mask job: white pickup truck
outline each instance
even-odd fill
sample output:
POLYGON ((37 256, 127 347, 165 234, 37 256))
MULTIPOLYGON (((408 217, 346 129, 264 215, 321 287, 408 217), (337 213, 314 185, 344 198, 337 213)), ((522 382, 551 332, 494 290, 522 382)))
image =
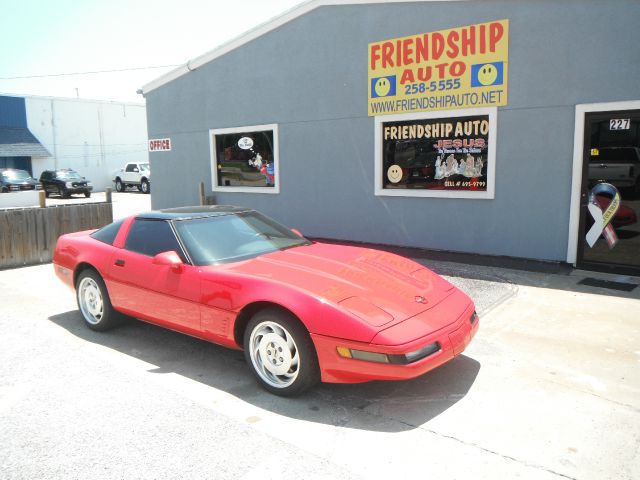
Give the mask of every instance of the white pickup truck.
POLYGON ((612 184, 618 188, 628 188, 635 195, 640 195, 640 148, 631 146, 624 147, 615 147, 601 148, 596 150, 597 155, 591 155, 589 162, 589 179, 592 184, 602 182, 606 182, 612 184))
POLYGON ((124 192, 128 186, 136 186, 142 193, 150 193, 150 170, 149 163, 145 162, 129 162, 125 167, 114 172, 113 176, 113 180, 117 192, 124 192))

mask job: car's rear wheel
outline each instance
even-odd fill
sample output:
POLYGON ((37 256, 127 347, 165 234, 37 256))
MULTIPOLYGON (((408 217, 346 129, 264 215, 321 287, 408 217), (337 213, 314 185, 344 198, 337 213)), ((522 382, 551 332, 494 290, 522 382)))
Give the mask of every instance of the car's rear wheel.
POLYGON ((76 283, 76 294, 78 306, 86 325, 92 330, 101 331, 107 330, 117 325, 122 317, 118 312, 114 310, 111 304, 107 289, 100 275, 94 270, 87 269, 81 272, 76 283))
POLYGON ((140 187, 141 187, 141 191, 146 194, 150 192, 150 186, 148 181, 146 180, 142 180, 140 187))
POLYGON ((85 192, 84 194, 86 198, 90 198, 91 196, 91 192, 85 192))
POLYGON ((120 179, 118 177, 115 182, 115 188, 117 192, 121 192, 124 190, 124 186, 120 179))
POLYGON ((249 321, 244 337, 245 358, 261 386, 272 393, 282 396, 290 396, 299 394, 317 384, 320 378, 318 362, 314 346, 307 331, 297 319, 288 313, 275 309, 267 309, 259 312, 249 321))

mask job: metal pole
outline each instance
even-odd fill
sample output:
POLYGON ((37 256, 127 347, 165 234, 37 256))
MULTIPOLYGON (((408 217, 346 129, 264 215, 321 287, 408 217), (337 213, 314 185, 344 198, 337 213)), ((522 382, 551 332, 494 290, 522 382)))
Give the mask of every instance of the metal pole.
POLYGON ((200 182, 199 185, 199 193, 200 205, 203 206, 205 205, 206 201, 205 195, 205 191, 204 182, 200 182))
POLYGON ((112 189, 110 188, 106 188, 105 190, 106 202, 110 204, 112 203, 112 189))

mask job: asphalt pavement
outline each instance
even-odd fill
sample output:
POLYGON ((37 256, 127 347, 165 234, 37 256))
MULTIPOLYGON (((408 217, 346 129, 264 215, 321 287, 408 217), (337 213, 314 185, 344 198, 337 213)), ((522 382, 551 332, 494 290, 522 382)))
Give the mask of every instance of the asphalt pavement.
MULTIPOLYGON (((600 275, 577 271, 541 272, 418 258, 471 295, 481 316, 479 333, 464 354, 432 372, 411 381, 340 385, 324 384, 298 398, 285 399, 268 394, 257 386, 240 353, 134 320, 105 334, 84 327, 72 292, 55 278, 51 264, 0 271, 0 479, 116 479, 196 478, 235 479, 344 479, 411 478, 640 479, 640 287, 624 292, 579 284, 582 278, 600 275)), ((634 277, 613 279, 639 284, 634 277)))

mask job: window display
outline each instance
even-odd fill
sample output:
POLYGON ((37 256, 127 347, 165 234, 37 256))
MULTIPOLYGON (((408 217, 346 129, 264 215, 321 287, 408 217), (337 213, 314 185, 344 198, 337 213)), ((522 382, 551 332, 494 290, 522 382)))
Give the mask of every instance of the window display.
POLYGON ((279 193, 277 146, 277 125, 265 125, 260 126, 211 130, 212 165, 213 175, 213 190, 244 192, 279 193))
POLYGON ((380 118, 376 118, 376 148, 377 154, 376 195, 386 195, 477 198, 493 198, 495 169, 495 108, 451 112, 449 117, 446 112, 435 112, 418 115, 406 115, 380 118))

